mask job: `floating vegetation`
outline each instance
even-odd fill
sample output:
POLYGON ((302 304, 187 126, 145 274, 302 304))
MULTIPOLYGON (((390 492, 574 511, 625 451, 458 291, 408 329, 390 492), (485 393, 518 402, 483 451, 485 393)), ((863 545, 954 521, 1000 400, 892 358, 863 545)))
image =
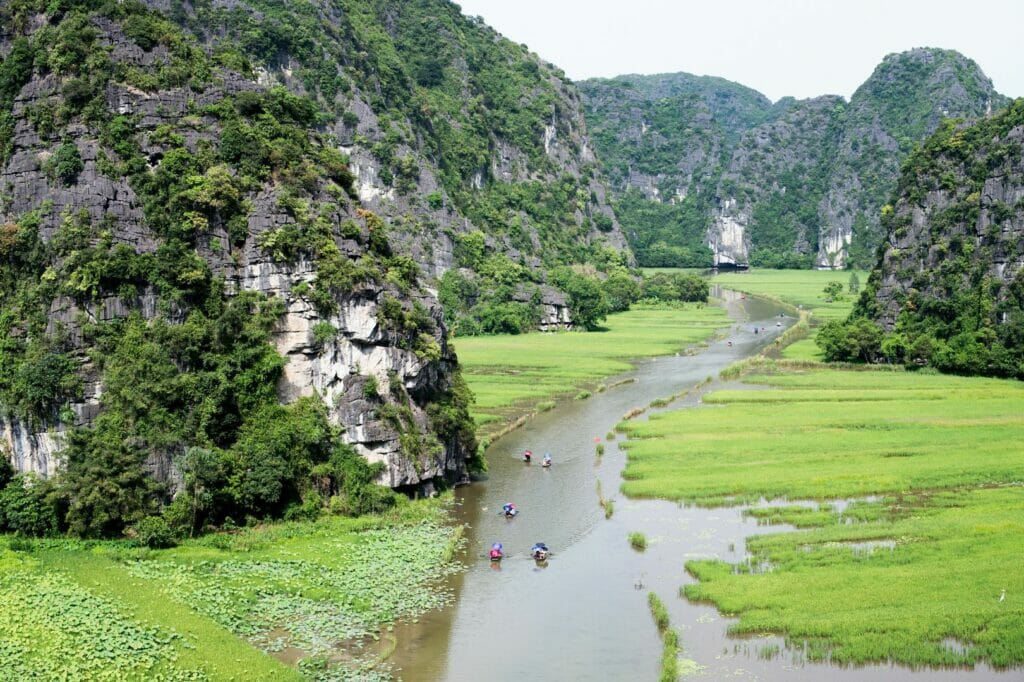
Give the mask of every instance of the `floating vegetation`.
POLYGON ((598 443, 595 448, 596 454, 598 456, 603 456, 603 455, 605 451, 605 447, 603 443, 598 443))
POLYGON ((654 621, 663 640, 663 650, 661 660, 661 669, 659 677, 660 682, 675 682, 679 676, 679 648, 678 633, 670 627, 670 618, 667 609, 655 592, 651 591, 648 594, 648 602, 654 621))
POLYGON ((586 390, 582 390, 574 396, 574 400, 584 400, 589 399, 592 395, 590 391, 586 390))
POLYGON ((617 434, 613 431, 609 431, 606 435, 606 440, 611 441, 615 439, 617 434))
POLYGON ((387 673, 372 669, 380 657, 365 643, 380 637, 381 627, 398 619, 413 618, 448 601, 452 596, 437 586, 439 579, 461 568, 451 561, 463 543, 461 528, 449 528, 427 519, 439 505, 403 504, 391 517, 325 518, 315 523, 280 524, 229 535, 207 536, 163 552, 124 550, 115 543, 101 543, 90 552, 78 544, 36 550, 41 559, 19 560, 20 555, 0 549, 0 667, 25 679, 49 679, 56 668, 68 672, 68 679, 185 681, 208 679, 199 664, 217 680, 232 670, 245 679, 300 679, 297 672, 243 644, 234 634, 266 652, 297 651, 302 673, 312 680, 385 680, 387 673), (141 613, 161 624, 157 627, 133 620, 129 613, 141 613), (97 596, 80 585, 95 586, 104 596, 97 596), (52 560, 59 561, 62 572, 49 569, 52 560))
POLYGON ((33 564, 11 561, 0 553, 0 664, 4 679, 52 679, 58 670, 62 679, 93 680, 151 679, 171 681, 204 680, 208 677, 199 670, 178 670, 170 667, 178 656, 178 647, 185 643, 180 634, 140 624, 124 614, 110 601, 96 596, 69 578, 57 572, 37 573, 33 564))
POLYGON ((662 398, 657 398, 652 400, 648 407, 653 408, 659 408, 667 406, 670 402, 670 399, 662 398))
POLYGON ((546 401, 538 402, 535 407, 536 411, 540 413, 546 412, 552 410, 556 405, 556 401, 550 400, 552 401, 546 401))
POLYGON ((635 549, 641 551, 645 550, 647 546, 647 538, 642 532, 634 531, 629 534, 628 539, 631 546, 635 549))

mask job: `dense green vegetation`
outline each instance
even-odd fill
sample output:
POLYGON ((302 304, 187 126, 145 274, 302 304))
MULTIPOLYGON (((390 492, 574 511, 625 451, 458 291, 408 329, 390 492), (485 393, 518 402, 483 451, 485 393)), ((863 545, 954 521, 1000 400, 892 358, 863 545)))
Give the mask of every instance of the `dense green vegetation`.
POLYGON ((1010 568, 1021 526, 1023 457, 1017 444, 1023 435, 1024 389, 1019 382, 891 371, 783 370, 746 379, 770 390, 717 390, 704 400, 721 408, 655 413, 647 422, 629 421, 620 425, 630 436, 623 491, 631 496, 660 497, 703 504, 733 504, 775 498, 822 500, 816 509, 797 506, 753 511, 770 522, 790 522, 811 530, 750 538, 751 559, 736 566, 717 561, 690 561, 686 568, 701 581, 685 588, 687 598, 712 600, 722 611, 739 616, 734 633, 776 632, 811 659, 848 663, 891 660, 914 664, 970 664, 1019 665, 1024 659, 1024 644, 1018 624, 1024 615, 1022 576, 1010 568), (879 496, 852 503, 841 511, 827 500, 879 496), (821 610, 822 595, 828 595, 829 609, 821 610))
POLYGON ((1005 277, 995 276, 995 263, 1012 261, 1020 255, 1019 238, 1002 235, 1022 209, 997 200, 981 199, 990 177, 1020 178, 1021 143, 1007 138, 1008 132, 1024 124, 1024 101, 1018 100, 1001 113, 968 127, 945 123, 927 142, 907 159, 893 202, 883 210, 883 224, 891 242, 869 279, 850 318, 823 327, 817 339, 827 360, 890 361, 913 367, 928 365, 947 372, 1024 378, 1024 273, 1009 271, 1005 277), (914 210, 933 192, 942 192, 949 200, 926 208, 927 226, 923 231, 913 227, 914 210), (885 334, 877 322, 893 306, 898 312, 893 330, 885 334), (884 277, 899 279, 899 285, 882 300, 879 296, 884 277), (983 217, 989 226, 981 230, 983 217))
MULTIPOLYGON (((521 282, 527 270, 499 254, 484 258, 483 234, 476 232, 459 239, 457 257, 466 259, 467 243, 475 243, 474 252, 479 254, 475 265, 478 276, 467 276, 464 270, 450 270, 440 278, 439 295, 449 327, 455 336, 473 336, 483 334, 520 334, 539 327, 552 301, 544 297, 553 293, 539 282, 521 282)), ((549 281, 564 293, 572 325, 578 329, 595 330, 608 314, 628 310, 636 301, 685 302, 707 302, 709 287, 704 279, 692 273, 661 273, 643 279, 625 266, 623 253, 605 250, 606 259, 602 265, 607 274, 602 279, 592 268, 559 266, 549 272, 549 281)))
MULTIPOLYGON (((545 127, 554 124, 565 153, 576 159, 582 156, 582 139, 571 130, 575 113, 562 73, 474 18, 464 16, 457 5, 443 0, 338 0, 328 7, 306 0, 282 4, 266 0, 250 0, 247 7, 196 3, 194 10, 179 17, 202 41, 214 39, 207 26, 223 27, 226 36, 216 36, 215 49, 235 43, 253 66, 288 67, 302 86, 341 127, 336 129, 342 142, 369 150, 381 167, 378 178, 417 208, 455 210, 492 238, 542 262, 539 271, 528 270, 522 257, 512 264, 488 263, 503 270, 500 284, 530 284, 545 280, 545 270, 565 264, 601 263, 606 242, 592 236, 613 229, 613 221, 601 211, 590 184, 599 177, 596 164, 584 162, 579 168, 565 169, 545 148, 545 127), (497 146, 510 148, 524 166, 512 181, 491 175, 497 146), (423 165, 435 171, 442 186, 424 197, 415 194, 423 165), (373 108, 374 120, 366 121, 358 115, 357 97, 373 108)), ((425 216, 405 215, 400 219, 412 232, 447 232, 453 239, 462 237, 425 216)), ((483 273, 479 295, 495 306, 508 306, 512 300, 507 291, 492 292, 489 273, 483 273)))
POLYGON ((705 244, 705 233, 710 223, 718 179, 743 130, 769 119, 777 110, 761 93, 723 79, 682 74, 668 74, 653 76, 623 76, 611 79, 596 79, 580 82, 590 134, 609 179, 618 191, 614 207, 639 264, 651 267, 707 267, 712 263, 711 253, 705 244), (629 184, 632 173, 652 177, 661 201, 653 200, 629 184), (685 198, 676 196, 679 188, 685 189, 685 198))
MULTIPOLYGON (((82 537, 111 537, 126 532, 145 543, 163 544, 209 527, 265 518, 311 518, 327 508, 346 515, 378 511, 394 503, 390 493, 372 485, 380 471, 343 444, 321 401, 310 399, 280 406, 275 386, 286 361, 270 345, 271 331, 285 310, 282 299, 253 292, 232 292, 212 264, 253 246, 248 222, 256 195, 269 190, 292 222, 261 234, 256 247, 283 264, 308 256, 317 262, 316 278, 300 291, 323 315, 335 311, 338 299, 369 282, 394 294, 383 296, 382 322, 422 359, 440 360, 435 323, 422 305, 406 311, 397 298, 417 284, 417 269, 410 259, 391 253, 385 223, 369 211, 349 211, 353 179, 345 158, 321 129, 324 99, 295 95, 280 87, 225 95, 206 108, 191 100, 191 113, 176 122, 143 127, 141 116, 108 112, 106 88, 120 82, 150 92, 187 84, 194 99, 226 68, 252 73, 241 52, 204 52, 183 28, 138 3, 41 3, 23 0, 0 9, 5 24, 26 29, 29 13, 44 12, 47 22, 18 43, 0 66, 0 104, 9 107, 14 93, 33 74, 63 78, 62 99, 50 109, 28 112, 40 137, 57 140, 59 130, 78 125, 101 144, 97 170, 113 179, 126 178, 143 208, 145 233, 154 246, 138 250, 128 245, 114 213, 97 222, 83 209, 59 215, 59 228, 44 239, 43 222, 54 210, 49 201, 3 226, 0 236, 0 402, 5 412, 34 427, 74 421, 68 403, 82 397, 85 378, 102 382, 101 414, 89 424, 68 430, 60 475, 45 482, 19 475, 0 494, 0 528, 34 536, 68 531, 82 537), (116 62, 99 45, 100 18, 112 21, 141 48, 166 47, 169 57, 143 66, 116 62), (49 318, 56 299, 70 300, 83 311, 114 299, 130 312, 105 321, 78 315, 71 330, 49 318), (184 491, 170 505, 169 494, 144 472, 144 463, 154 455, 172 460, 184 478, 184 491), (340 240, 352 240, 364 250, 357 259, 341 253, 340 240), (155 312, 142 317, 145 299, 152 298, 155 312)), ((469 398, 457 379, 454 389, 430 396, 431 443, 472 436, 465 407, 469 398)), ((83 167, 77 144, 67 137, 47 163, 54 182, 73 183, 83 167)), ((282 16, 279 12, 260 26, 266 30, 282 16)), ((410 398, 402 391, 390 397, 398 404, 410 398)))
POLYGON ((602 330, 588 333, 570 332, 551 334, 534 333, 523 336, 498 336, 457 339, 456 346, 467 383, 477 398, 472 412, 478 424, 499 422, 511 415, 554 397, 575 394, 579 386, 630 370, 630 360, 673 353, 709 338, 715 330, 729 324, 723 309, 699 304, 679 304, 672 306, 661 305, 638 305, 627 312, 610 315, 602 330))
POLYGON ((237 679, 388 680, 386 664, 380 666, 376 640, 389 638, 383 627, 396 620, 412 618, 445 602, 451 596, 436 587, 439 579, 457 569, 449 560, 459 535, 439 523, 444 507, 435 503, 406 504, 388 516, 282 524, 191 540, 172 550, 139 550, 120 542, 30 541, 0 538, 0 650, 5 674, 48 679, 58 668, 74 679, 232 680, 237 679))

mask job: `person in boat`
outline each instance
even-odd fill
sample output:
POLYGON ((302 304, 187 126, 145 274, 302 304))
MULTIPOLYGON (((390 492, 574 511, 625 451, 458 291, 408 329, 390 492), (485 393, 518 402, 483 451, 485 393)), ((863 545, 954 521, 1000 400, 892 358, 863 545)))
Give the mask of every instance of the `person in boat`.
POLYGON ((491 549, 489 553, 489 557, 491 561, 498 561, 502 559, 503 555, 503 548, 502 543, 498 542, 493 543, 491 549))
POLYGON ((542 466, 547 467, 551 466, 552 462, 552 458, 550 454, 551 453, 545 453, 543 460, 542 466))
POLYGON ((510 502, 504 504, 502 508, 504 514, 508 517, 514 516, 519 512, 514 504, 510 502))
POLYGON ((528 463, 531 461, 532 457, 532 453, 529 449, 525 450, 523 456, 523 460, 528 463))
POLYGON ((549 550, 545 543, 541 542, 537 542, 531 549, 531 555, 538 560, 545 560, 549 554, 549 550))

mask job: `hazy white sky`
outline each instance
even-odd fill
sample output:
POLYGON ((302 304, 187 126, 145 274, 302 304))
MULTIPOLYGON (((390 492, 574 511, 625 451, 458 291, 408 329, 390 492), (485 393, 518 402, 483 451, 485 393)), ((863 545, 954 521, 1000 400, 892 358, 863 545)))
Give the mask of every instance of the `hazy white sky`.
POLYGON ((514 42, 525 43, 541 57, 561 67, 573 79, 634 73, 686 72, 719 76, 753 87, 774 100, 789 94, 800 98, 836 93, 848 98, 886 54, 924 46, 954 49, 977 61, 999 91, 1012 97, 1024 96, 1024 0, 667 0, 455 0, 467 15, 479 16, 514 42))

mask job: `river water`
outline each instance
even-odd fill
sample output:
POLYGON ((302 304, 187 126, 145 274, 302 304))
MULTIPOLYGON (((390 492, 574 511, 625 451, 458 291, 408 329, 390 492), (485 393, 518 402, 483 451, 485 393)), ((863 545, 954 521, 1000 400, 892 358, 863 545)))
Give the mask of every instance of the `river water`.
MULTIPOLYGON (((669 609, 685 657, 697 666, 695 676, 706 679, 799 680, 837 679, 878 680, 1024 679, 1020 671, 999 672, 987 668, 916 671, 889 665, 848 668, 802 662, 799 652, 787 651, 781 638, 733 638, 725 632, 730 622, 709 605, 693 604, 678 596, 680 586, 692 580, 683 569, 685 561, 712 556, 735 562, 745 559, 745 537, 786 528, 758 526, 738 508, 701 509, 663 501, 629 500, 618 492, 625 455, 606 436, 629 410, 694 387, 709 377, 716 378, 725 366, 757 352, 795 321, 770 304, 725 293, 733 326, 699 353, 646 360, 624 377, 637 380, 539 415, 489 448, 489 478, 457 491, 457 520, 467 525, 466 571, 450 579, 457 600, 450 607, 427 614, 417 623, 397 625, 398 649, 390 662, 405 682, 490 680, 657 680, 660 667, 661 642, 647 605, 647 591, 655 590, 669 609), (543 540, 554 552, 546 567, 538 567, 528 555, 531 544, 543 540), (488 563, 485 552, 496 540, 503 543, 508 557, 498 565, 488 563), (631 531, 643 531, 650 543, 643 553, 632 550, 626 538, 631 531), (608 520, 598 503, 597 480, 605 498, 614 499, 614 515, 608 520), (505 501, 515 502, 521 513, 508 521, 498 512, 505 501), (537 463, 544 452, 552 453, 554 465, 546 470, 537 463), (534 464, 525 465, 519 457, 525 448, 535 452, 534 464), (605 443, 605 455, 596 457, 594 440, 605 443), (767 333, 753 334, 753 327, 766 327, 767 333)), ((699 401, 699 390, 668 407, 672 409, 699 401)))

